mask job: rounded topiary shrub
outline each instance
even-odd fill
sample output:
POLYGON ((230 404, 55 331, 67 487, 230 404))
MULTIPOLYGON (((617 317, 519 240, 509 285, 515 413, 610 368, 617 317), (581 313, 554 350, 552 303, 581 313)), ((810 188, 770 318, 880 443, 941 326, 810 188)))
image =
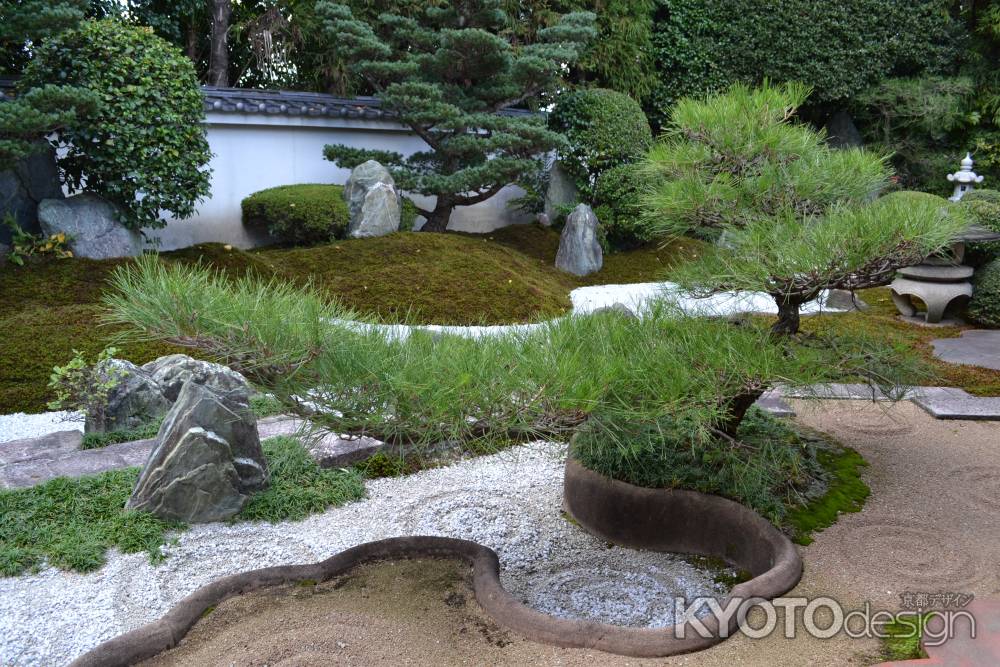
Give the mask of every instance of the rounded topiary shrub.
POLYGON ((302 184, 275 187, 255 192, 241 202, 243 222, 246 226, 267 232, 283 245, 308 245, 328 242, 346 235, 349 219, 349 210, 343 195, 343 187, 339 185, 319 184, 302 184))
POLYGON ((604 230, 608 244, 614 249, 624 249, 637 246, 649 240, 649 235, 644 226, 639 223, 642 213, 642 199, 649 184, 649 180, 640 165, 632 163, 615 166, 601 173, 595 182, 593 199, 595 212, 604 230))
POLYGON ((121 208, 123 222, 133 228, 164 226, 161 210, 179 219, 193 215, 197 202, 210 193, 210 173, 206 168, 211 156, 202 122, 204 116, 203 99, 192 62, 169 43, 153 34, 152 29, 130 26, 110 19, 98 21, 89 20, 46 40, 36 52, 19 83, 21 91, 49 84, 74 86, 94 93, 98 102, 90 113, 80 114, 60 131, 52 142, 58 150, 58 162, 65 183, 72 192, 85 190, 101 196, 121 208))
POLYGON ((561 95, 549 119, 549 126, 565 135, 570 148, 559 156, 561 163, 583 191, 589 192, 597 175, 610 168, 633 161, 644 155, 652 144, 652 133, 648 121, 639 104, 627 95, 609 89, 584 89, 561 95))
POLYGON ((968 314, 972 319, 981 324, 992 327, 1000 327, 1000 258, 993 260, 979 268, 975 275, 973 296, 968 308, 968 314))

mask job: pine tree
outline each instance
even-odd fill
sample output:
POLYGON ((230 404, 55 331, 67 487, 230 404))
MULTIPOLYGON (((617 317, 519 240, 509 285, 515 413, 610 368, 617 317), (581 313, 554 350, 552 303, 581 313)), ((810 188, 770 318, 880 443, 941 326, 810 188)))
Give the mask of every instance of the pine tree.
POLYGON ((500 35, 509 21, 497 0, 461 0, 449 3, 435 3, 415 18, 385 12, 370 22, 355 17, 348 5, 328 2, 316 7, 324 18, 332 49, 351 63, 352 71, 362 78, 379 96, 382 106, 425 142, 428 148, 407 157, 394 153, 336 145, 325 146, 324 157, 347 169, 373 158, 385 164, 403 190, 437 198, 433 210, 421 210, 427 231, 445 231, 454 208, 483 202, 522 176, 537 170, 542 155, 563 145, 562 136, 548 129, 540 116, 513 111, 509 108, 555 92, 563 83, 563 74, 579 57, 585 43, 595 35, 593 13, 568 13, 552 26, 539 31, 535 43, 515 46, 500 35))

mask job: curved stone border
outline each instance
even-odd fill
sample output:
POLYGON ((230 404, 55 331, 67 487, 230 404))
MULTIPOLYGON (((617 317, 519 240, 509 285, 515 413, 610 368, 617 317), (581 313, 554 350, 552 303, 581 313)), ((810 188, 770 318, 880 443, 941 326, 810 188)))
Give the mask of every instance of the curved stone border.
MULTIPOLYGON (((205 613, 228 598, 261 589, 310 580, 319 582, 343 575, 359 565, 387 560, 429 557, 458 559, 472 566, 475 599, 497 623, 530 640, 563 647, 587 648, 636 657, 656 657, 701 650, 721 641, 734 630, 738 619, 734 614, 722 633, 717 617, 710 615, 700 620, 708 635, 702 637, 691 624, 681 633, 678 626, 663 629, 622 627, 598 622, 556 618, 530 608, 505 591, 500 579, 499 559, 495 551, 471 541, 442 537, 416 536, 392 538, 355 546, 318 563, 265 568, 222 578, 192 592, 160 619, 105 642, 72 662, 73 667, 132 665, 176 646, 205 613)), ((755 574, 754 578, 733 588, 731 598, 772 598, 795 586, 801 573, 801 561, 793 545, 764 519, 739 504, 718 497, 693 492, 643 489, 604 478, 571 461, 566 468, 566 503, 572 515, 590 531, 624 545, 721 557, 755 574)))

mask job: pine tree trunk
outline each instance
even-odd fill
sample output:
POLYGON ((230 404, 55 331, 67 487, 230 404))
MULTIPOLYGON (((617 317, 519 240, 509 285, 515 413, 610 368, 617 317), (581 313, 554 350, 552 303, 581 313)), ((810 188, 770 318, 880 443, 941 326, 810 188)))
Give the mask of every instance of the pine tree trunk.
POLYGON ((764 392, 763 388, 735 396, 725 407, 728 414, 726 421, 719 425, 719 430, 732 438, 736 438, 736 434, 747 412, 756 402, 764 392))
POLYGON ((232 9, 231 0, 212 0, 212 16, 210 46, 210 60, 208 76, 208 83, 213 86, 226 87, 230 86, 229 79, 228 32, 232 9))
POLYGON ((451 201, 444 197, 439 196, 435 207, 430 216, 421 228, 421 231, 432 232, 442 232, 446 231, 454 205, 451 201))
POLYGON ((778 336, 790 336, 798 333, 800 325, 800 308, 802 301, 798 299, 792 299, 782 295, 772 295, 778 307, 778 318, 772 327, 771 332, 778 336))

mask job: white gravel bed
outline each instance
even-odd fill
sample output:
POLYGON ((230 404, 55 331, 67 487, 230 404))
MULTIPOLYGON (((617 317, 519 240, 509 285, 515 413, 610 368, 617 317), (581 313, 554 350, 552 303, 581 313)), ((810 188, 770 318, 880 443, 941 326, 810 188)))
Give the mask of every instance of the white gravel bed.
POLYGON ((58 411, 33 414, 19 413, 0 415, 0 443, 28 438, 37 437, 60 431, 73 430, 83 431, 84 423, 82 414, 68 411, 58 411))
POLYGON ((178 534, 162 564, 151 566, 147 554, 108 553, 108 563, 97 572, 82 575, 47 568, 36 574, 0 579, 0 665, 62 665, 103 641, 158 618, 191 591, 221 576, 267 566, 318 561, 359 543, 400 535, 443 535, 475 540, 499 552, 505 587, 539 610, 565 617, 594 619, 626 625, 654 627, 673 624, 672 597, 725 594, 706 571, 697 569, 676 556, 617 548, 590 536, 560 515, 564 447, 547 443, 537 443, 406 477, 369 481, 367 499, 294 523, 267 524, 255 523, 201 525, 178 534))

